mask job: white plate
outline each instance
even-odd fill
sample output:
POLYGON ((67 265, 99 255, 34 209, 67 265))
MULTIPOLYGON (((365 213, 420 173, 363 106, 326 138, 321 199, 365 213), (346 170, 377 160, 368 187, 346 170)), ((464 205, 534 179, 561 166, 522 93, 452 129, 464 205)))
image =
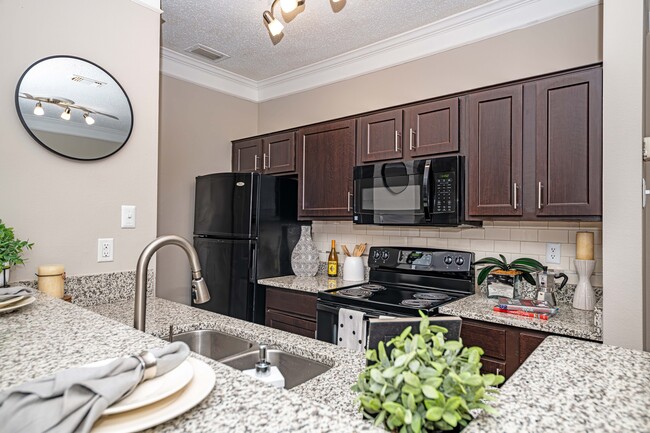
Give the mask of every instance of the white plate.
POLYGON ((201 402, 213 389, 216 379, 215 373, 210 366, 199 360, 192 358, 187 358, 194 371, 193 378, 186 387, 164 399, 141 408, 118 414, 100 417, 93 427, 91 433, 130 433, 146 429, 157 425, 181 415, 201 402))
POLYGON ((4 307, 11 304, 19 301, 24 298, 26 297, 24 296, 20 295, 3 301, 0 301, 0 308, 4 307))
POLYGON ((0 313, 2 313, 9 312, 22 307, 28 305, 32 303, 37 299, 33 296, 29 296, 19 301, 9 305, 3 308, 0 308, 0 313))
POLYGON ((194 371, 191 364, 186 359, 174 369, 165 374, 150 380, 144 382, 136 387, 133 393, 109 407, 103 413, 103 415, 112 415, 132 410, 154 403, 167 397, 178 391, 187 385, 193 377, 194 371))

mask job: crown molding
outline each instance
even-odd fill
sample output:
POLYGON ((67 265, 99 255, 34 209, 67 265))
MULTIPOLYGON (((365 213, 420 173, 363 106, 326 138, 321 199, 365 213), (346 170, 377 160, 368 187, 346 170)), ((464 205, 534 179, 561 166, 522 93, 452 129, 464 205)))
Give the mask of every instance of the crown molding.
POLYGON ((158 13, 158 14, 162 14, 163 12, 160 7, 160 0, 130 0, 134 3, 144 7, 158 13))
POLYGON ((162 47, 162 73, 192 83, 255 102, 261 102, 304 91, 378 71, 540 23, 600 4, 600 0, 499 0, 474 8, 433 23, 376 43, 281 75, 258 81, 252 80, 166 49, 162 47))

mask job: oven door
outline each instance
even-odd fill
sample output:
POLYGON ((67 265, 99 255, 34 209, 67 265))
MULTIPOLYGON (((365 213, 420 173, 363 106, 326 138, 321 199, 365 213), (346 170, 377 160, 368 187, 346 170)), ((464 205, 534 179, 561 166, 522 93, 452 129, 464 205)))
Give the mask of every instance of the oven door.
POLYGON ((367 326, 367 320, 371 318, 378 318, 381 316, 404 317, 411 317, 403 314, 396 314, 353 306, 336 304, 323 301, 317 299, 317 339, 328 342, 333 344, 337 344, 338 324, 339 308, 346 308, 358 311, 364 312, 365 316, 364 320, 367 326))
POLYGON ((354 209, 353 222, 360 224, 383 224, 416 225, 426 224, 430 218, 431 188, 431 179, 430 160, 415 160, 400 162, 391 162, 373 165, 354 167, 354 209))

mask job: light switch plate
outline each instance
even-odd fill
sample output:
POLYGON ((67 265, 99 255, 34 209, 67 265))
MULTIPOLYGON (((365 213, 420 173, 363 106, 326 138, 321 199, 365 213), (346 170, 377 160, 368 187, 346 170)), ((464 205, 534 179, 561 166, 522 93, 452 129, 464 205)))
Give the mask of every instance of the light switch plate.
POLYGON ((557 243, 546 243, 546 260, 547 264, 561 264, 561 244, 557 243))
POLYGON ((132 205, 121 205, 121 228, 126 229, 136 228, 136 206, 132 205))
POLYGON ((98 241, 98 251, 97 262, 113 262, 113 238, 99 238, 98 241))

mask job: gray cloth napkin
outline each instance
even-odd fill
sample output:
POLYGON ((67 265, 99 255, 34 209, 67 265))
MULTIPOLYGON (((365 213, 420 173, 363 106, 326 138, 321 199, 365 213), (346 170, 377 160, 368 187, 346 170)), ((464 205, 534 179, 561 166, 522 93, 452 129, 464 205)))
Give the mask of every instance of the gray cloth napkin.
POLYGON ((12 287, 0 288, 0 301, 4 301, 18 296, 35 296, 38 290, 24 286, 10 286, 12 287))
MULTIPOLYGON (((15 386, 0 392, 0 433, 19 432, 88 432, 107 407, 118 400, 140 380, 142 367, 140 361, 133 357, 123 357, 99 367, 80 367, 67 369, 46 377, 15 386)), ((162 375, 175 368, 185 360, 190 352, 188 346, 182 342, 176 342, 162 348, 151 349, 157 360, 156 376, 162 375)))

